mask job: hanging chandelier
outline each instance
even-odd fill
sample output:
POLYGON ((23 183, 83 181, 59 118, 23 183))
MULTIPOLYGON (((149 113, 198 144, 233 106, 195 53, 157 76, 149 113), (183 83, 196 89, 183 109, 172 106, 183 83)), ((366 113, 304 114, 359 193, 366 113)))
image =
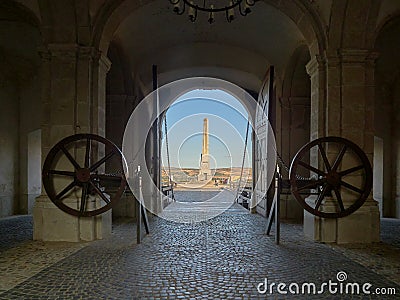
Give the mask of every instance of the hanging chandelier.
MULTIPOLYGON (((187 9, 189 19, 191 22, 195 22, 199 11, 208 13, 208 22, 211 24, 215 22, 215 13, 225 12, 227 22, 230 23, 235 19, 235 11, 238 11, 241 16, 245 16, 251 12, 251 8, 257 0, 226 0, 226 6, 216 6, 209 0, 170 0, 170 4, 174 5, 173 11, 179 15, 183 15, 187 9)), ((220 0, 212 0, 218 2, 223 2, 220 0)))

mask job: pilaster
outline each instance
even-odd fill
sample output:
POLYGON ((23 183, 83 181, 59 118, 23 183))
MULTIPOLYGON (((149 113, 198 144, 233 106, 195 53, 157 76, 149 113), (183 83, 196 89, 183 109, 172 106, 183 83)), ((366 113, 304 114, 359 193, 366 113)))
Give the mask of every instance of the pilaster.
MULTIPOLYGON (((110 67, 110 61, 96 49, 92 47, 85 47, 75 44, 51 44, 39 51, 43 62, 41 71, 43 80, 42 97, 42 161, 44 161, 50 149, 63 138, 76 133, 92 133, 105 135, 105 89, 106 75, 110 67)), ((56 208, 47 196, 42 187, 42 194, 36 201, 34 209, 34 238, 39 240, 52 241, 67 241, 92 240, 104 237, 111 233, 111 212, 93 218, 79 218, 68 215, 56 208), (64 226, 68 223, 72 226, 64 226)), ((103 155, 104 149, 99 149, 98 155, 103 155)), ((71 155, 78 156, 79 150, 71 155)), ((77 201, 69 198, 63 201, 77 201)), ((96 204, 96 199, 91 200, 96 204)))
POLYGON ((325 121, 326 99, 326 60, 319 56, 314 56, 306 66, 306 70, 310 77, 311 83, 311 114, 310 135, 311 140, 324 136, 325 132, 325 121))
MULTIPOLYGON (((307 66, 307 71, 311 78, 312 94, 311 105, 311 139, 322 136, 340 136, 351 140, 363 149, 372 164, 373 159, 374 133, 374 62, 377 55, 369 50, 359 49, 340 49, 336 55, 330 55, 324 60, 313 58, 307 66), (321 78, 326 74, 326 82, 321 78)), ((365 242, 379 242, 379 210, 376 202, 372 198, 372 193, 361 208, 351 215, 346 217, 332 220, 318 218, 308 213, 304 213, 304 233, 317 241, 326 242, 346 243, 365 242)), ((316 153, 311 153, 310 162, 314 165, 322 164, 316 153)), ((325 207, 329 208, 329 199, 326 199, 325 207)), ((346 168, 347 161, 342 162, 342 168, 346 168)), ((313 202, 314 200, 311 196, 307 201, 313 202)), ((329 148, 327 152, 329 158, 329 148)))

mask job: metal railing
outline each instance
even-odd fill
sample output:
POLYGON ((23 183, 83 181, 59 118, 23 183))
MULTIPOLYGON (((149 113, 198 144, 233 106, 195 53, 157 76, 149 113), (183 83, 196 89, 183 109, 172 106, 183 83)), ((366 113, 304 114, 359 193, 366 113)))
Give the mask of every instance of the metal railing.
POLYGON ((164 196, 163 197, 163 202, 162 200, 163 205, 163 209, 171 203, 175 201, 173 191, 173 184, 169 184, 171 185, 163 185, 161 188, 161 190, 164 196))
POLYGON ((245 186, 240 192, 237 197, 236 202, 240 204, 244 207, 248 209, 251 202, 251 199, 253 194, 253 190, 251 187, 247 186, 245 186))

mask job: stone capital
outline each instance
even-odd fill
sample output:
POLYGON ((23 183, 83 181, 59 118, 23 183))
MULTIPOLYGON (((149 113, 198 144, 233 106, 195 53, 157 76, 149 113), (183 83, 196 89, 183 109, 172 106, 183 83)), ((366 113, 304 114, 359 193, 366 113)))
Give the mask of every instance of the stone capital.
POLYGON ((306 70, 309 76, 313 76, 316 72, 324 70, 326 62, 322 57, 318 55, 319 56, 315 56, 307 63, 306 68, 306 70))
POLYGON ((101 53, 100 54, 98 60, 99 66, 103 71, 104 73, 108 73, 109 69, 110 70, 112 63, 107 56, 106 56, 101 53))

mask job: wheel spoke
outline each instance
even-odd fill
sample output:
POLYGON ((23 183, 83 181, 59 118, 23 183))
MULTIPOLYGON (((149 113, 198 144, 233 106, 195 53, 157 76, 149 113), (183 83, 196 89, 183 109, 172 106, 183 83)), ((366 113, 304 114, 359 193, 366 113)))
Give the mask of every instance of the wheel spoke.
POLYGON ((323 148, 321 143, 318 143, 318 148, 320 152, 326 167, 326 168, 328 172, 331 171, 331 166, 325 152, 324 148, 323 148))
POLYGON ((343 181, 340 181, 340 184, 349 189, 359 193, 362 194, 363 192, 362 190, 350 184, 343 181))
POLYGON ((110 201, 98 187, 91 181, 90 182, 91 186, 92 186, 98 195, 108 204, 110 203, 110 201))
POLYGON ((318 210, 319 208, 322 203, 322 201, 324 198, 328 188, 328 184, 325 184, 322 191, 321 192, 318 196, 315 208, 315 210, 319 211, 318 210))
POLYGON ((75 176, 75 172, 69 171, 54 170, 50 170, 46 172, 49 174, 56 175, 60 175, 64 176, 73 177, 75 176))
POLYGON ((347 149, 347 147, 348 146, 344 145, 338 155, 333 165, 332 170, 336 171, 339 166, 339 165, 342 160, 345 153, 347 149))
POLYGON ((302 161, 300 161, 297 163, 305 168, 310 170, 319 175, 324 176, 326 175, 326 173, 306 163, 302 161))
POLYGON ((334 190, 339 206, 342 212, 345 210, 341 195, 341 194, 338 188, 335 187, 334 190))
POLYGON ((337 173, 341 176, 344 176, 357 171, 363 169, 364 167, 363 165, 359 165, 361 166, 354 167, 347 170, 345 170, 337 173))
POLYGON ((322 185, 324 182, 325 181, 321 179, 319 180, 313 181, 304 185, 303 185, 299 187, 297 187, 297 191, 300 191, 306 189, 312 188, 316 188, 318 186, 322 185))
POLYGON ((83 214, 85 212, 86 208, 86 203, 88 192, 88 187, 89 187, 87 183, 82 187, 82 193, 80 207, 80 213, 83 214))
POLYGON ((102 165, 104 163, 112 157, 115 153, 116 152, 112 151, 110 152, 104 157, 100 160, 90 167, 90 171, 92 172, 102 165))
POLYGON ((90 162, 90 157, 91 145, 91 141, 88 137, 87 140, 85 154, 85 159, 84 166, 85 168, 89 168, 90 162))
POLYGON ((75 180, 66 187, 58 194, 56 195, 55 200, 58 201, 67 193, 75 186, 77 182, 75 181, 77 180, 75 180))
POLYGON ((63 146, 60 147, 63 152, 71 163, 77 170, 81 168, 80 166, 72 156, 67 149, 63 146))

